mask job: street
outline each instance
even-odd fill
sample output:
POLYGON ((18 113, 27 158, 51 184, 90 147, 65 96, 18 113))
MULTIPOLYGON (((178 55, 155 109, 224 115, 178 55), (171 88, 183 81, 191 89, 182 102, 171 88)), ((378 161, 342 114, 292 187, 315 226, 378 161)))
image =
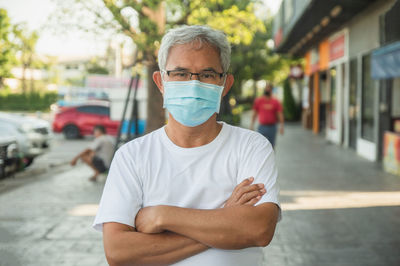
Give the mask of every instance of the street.
MULTIPOLYGON (((277 161, 279 170, 283 219, 278 224, 275 236, 271 244, 265 248, 265 265, 281 266, 300 265, 308 266, 327 265, 374 265, 391 266, 400 265, 400 178, 384 173, 379 165, 360 158, 351 150, 344 149, 326 142, 323 137, 317 137, 297 125, 288 125, 284 136, 279 136, 277 147, 277 161)), ((90 168, 80 164, 73 168, 66 164, 72 156, 90 143, 89 139, 66 141, 60 136, 56 136, 51 151, 36 161, 29 170, 0 181, 0 266, 35 265, 107 265, 104 255, 101 234, 93 230, 91 226, 103 188, 105 176, 95 183, 87 181, 91 174, 90 168)))

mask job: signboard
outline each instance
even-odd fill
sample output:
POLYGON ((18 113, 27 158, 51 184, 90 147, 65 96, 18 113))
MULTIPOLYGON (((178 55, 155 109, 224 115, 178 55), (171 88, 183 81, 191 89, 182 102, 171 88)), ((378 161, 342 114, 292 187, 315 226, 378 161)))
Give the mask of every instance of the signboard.
POLYGON ((383 161, 384 170, 389 173, 400 176, 400 134, 398 134, 390 132, 385 132, 384 136, 384 140, 383 161))
POLYGON ((400 41, 394 43, 380 48, 372 52, 371 65, 372 79, 389 79, 393 78, 400 77, 400 41))
POLYGON ((329 55, 330 61, 333 61, 340 58, 344 57, 345 53, 345 34, 343 33, 338 36, 330 41, 330 50, 329 55))
MULTIPOLYGON (((119 89, 121 88, 126 89, 128 88, 130 81, 130 77, 120 78, 104 75, 88 75, 86 79, 86 87, 95 88, 119 89)), ((139 85, 138 88, 142 87, 141 81, 139 81, 139 85)))
MULTIPOLYGON (((130 77, 123 78, 119 78, 111 76, 103 75, 89 75, 86 79, 86 86, 92 88, 98 89, 104 91, 109 95, 110 105, 110 118, 113 120, 121 120, 130 81, 130 77)), ((137 95, 138 105, 139 119, 146 119, 147 115, 147 91, 145 88, 145 82, 139 79, 138 86, 137 95)), ((131 93, 131 98, 128 105, 127 110, 127 114, 131 114, 132 102, 133 93, 131 93)), ((133 87, 134 87, 136 80, 134 80, 133 87)))

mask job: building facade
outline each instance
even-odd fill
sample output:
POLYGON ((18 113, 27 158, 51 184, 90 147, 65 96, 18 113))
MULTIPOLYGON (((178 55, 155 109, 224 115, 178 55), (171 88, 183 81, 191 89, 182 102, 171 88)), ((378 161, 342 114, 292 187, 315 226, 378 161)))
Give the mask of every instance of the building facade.
POLYGON ((278 14, 274 20, 274 32, 275 48, 277 52, 305 58, 305 86, 307 95, 303 95, 303 102, 308 100, 303 111, 304 126, 317 134, 324 134, 329 141, 356 150, 358 154, 372 161, 381 161, 385 154, 385 133, 396 131, 400 120, 400 20, 400 0, 376 0, 354 1, 339 0, 331 1, 303 0, 283 0, 278 14))

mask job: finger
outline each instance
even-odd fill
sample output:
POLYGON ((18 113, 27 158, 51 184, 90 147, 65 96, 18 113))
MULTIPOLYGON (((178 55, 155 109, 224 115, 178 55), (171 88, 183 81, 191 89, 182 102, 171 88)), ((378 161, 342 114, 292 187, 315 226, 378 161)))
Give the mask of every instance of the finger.
POLYGON ((258 202, 261 198, 261 196, 257 196, 257 197, 252 199, 244 204, 245 205, 252 205, 252 206, 258 202))
POLYGON ((261 195, 260 191, 256 190, 258 191, 254 191, 246 193, 243 195, 242 196, 239 200, 240 205, 241 204, 244 204, 250 200, 252 200, 252 199, 257 197, 261 195))
POLYGON ((242 187, 237 191, 239 198, 245 194, 246 193, 259 190, 264 188, 264 184, 259 183, 261 184, 256 184, 250 185, 243 187, 242 187))
POLYGON ((240 184, 235 187, 232 193, 231 197, 236 201, 240 198, 241 194, 240 192, 238 195, 239 190, 251 184, 254 180, 254 178, 252 177, 248 178, 247 178, 240 183, 240 184))
POLYGON ((254 178, 252 177, 244 179, 244 180, 239 184, 235 187, 234 192, 236 189, 236 191, 242 187, 246 186, 250 184, 254 181, 254 178))
POLYGON ((242 197, 239 199, 239 203, 242 204, 243 204, 256 197, 264 195, 266 192, 265 188, 260 190, 253 191, 243 194, 242 197))

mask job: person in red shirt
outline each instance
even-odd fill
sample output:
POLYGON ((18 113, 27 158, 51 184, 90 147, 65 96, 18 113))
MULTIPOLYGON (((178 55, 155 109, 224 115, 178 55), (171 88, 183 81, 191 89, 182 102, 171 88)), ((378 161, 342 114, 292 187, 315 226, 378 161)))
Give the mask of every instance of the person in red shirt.
POLYGON ((277 123, 280 123, 279 131, 283 136, 284 130, 284 118, 282 110, 282 106, 278 100, 272 97, 272 85, 267 83, 263 96, 256 98, 253 105, 253 113, 250 128, 253 131, 256 118, 258 117, 259 124, 258 131, 260 133, 266 137, 269 140, 273 147, 275 146, 275 142, 277 130, 277 123))

